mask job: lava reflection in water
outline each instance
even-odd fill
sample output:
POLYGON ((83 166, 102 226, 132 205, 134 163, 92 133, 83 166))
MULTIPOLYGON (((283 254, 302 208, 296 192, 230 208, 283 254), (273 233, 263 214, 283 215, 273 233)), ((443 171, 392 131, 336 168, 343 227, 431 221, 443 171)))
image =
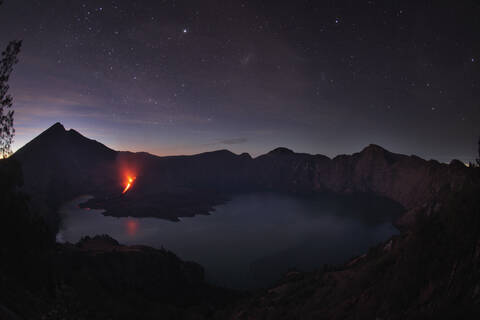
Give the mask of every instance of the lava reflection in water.
POLYGON ((130 236, 133 236, 137 234, 139 226, 139 224, 137 220, 129 220, 131 219, 127 220, 125 225, 127 234, 130 236))

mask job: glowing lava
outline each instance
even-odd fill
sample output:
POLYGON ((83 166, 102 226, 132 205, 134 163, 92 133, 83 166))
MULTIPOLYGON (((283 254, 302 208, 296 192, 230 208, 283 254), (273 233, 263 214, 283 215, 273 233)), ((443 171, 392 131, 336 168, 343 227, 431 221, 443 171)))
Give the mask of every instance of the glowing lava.
POLYGON ((126 183, 126 185, 122 193, 123 194, 125 194, 132 186, 135 179, 135 177, 131 178, 133 177, 128 177, 126 183))

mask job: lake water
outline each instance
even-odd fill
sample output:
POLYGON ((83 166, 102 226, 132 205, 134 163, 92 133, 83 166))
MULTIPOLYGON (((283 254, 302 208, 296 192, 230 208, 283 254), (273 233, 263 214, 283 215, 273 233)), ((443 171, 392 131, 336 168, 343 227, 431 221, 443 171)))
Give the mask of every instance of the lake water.
POLYGON ((87 200, 88 196, 80 197, 64 205, 61 210, 62 225, 57 237, 58 242, 76 242, 86 235, 108 234, 123 244, 142 244, 170 250, 183 259, 200 263, 205 269, 207 278, 210 282, 224 286, 238 288, 253 288, 269 285, 283 273, 293 268, 300 270, 307 271, 320 267, 324 264, 335 264, 344 262, 350 258, 364 253, 372 246, 398 232, 391 222, 401 212, 398 207, 369 199, 361 201, 326 197, 309 198, 267 193, 258 193, 234 196, 231 201, 217 207, 211 215, 199 215, 189 218, 181 218, 180 223, 154 218, 120 218, 104 216, 101 210, 82 209, 77 206, 87 200))

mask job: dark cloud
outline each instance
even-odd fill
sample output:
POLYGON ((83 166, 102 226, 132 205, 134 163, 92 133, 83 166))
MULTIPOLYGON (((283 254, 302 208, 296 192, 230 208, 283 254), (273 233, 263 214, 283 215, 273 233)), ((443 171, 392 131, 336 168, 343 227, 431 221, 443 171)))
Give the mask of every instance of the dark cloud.
POLYGON ((242 144, 247 142, 249 140, 246 138, 231 138, 233 139, 229 139, 221 140, 220 142, 221 144, 230 145, 242 144))

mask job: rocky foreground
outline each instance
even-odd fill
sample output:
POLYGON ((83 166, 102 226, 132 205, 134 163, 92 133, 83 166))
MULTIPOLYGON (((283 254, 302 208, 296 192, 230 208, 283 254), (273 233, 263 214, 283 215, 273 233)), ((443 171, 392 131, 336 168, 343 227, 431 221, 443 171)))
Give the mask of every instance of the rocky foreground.
POLYGON ((218 308, 235 299, 239 295, 232 291, 211 286, 205 283, 203 267, 195 263, 182 261, 173 253, 163 249, 159 250, 144 246, 123 246, 107 235, 90 238, 86 237, 76 244, 57 245, 54 262, 56 294, 54 305, 44 315, 48 318, 61 318, 82 317, 86 319, 140 319, 162 317, 169 319, 184 319, 207 318, 218 308))

